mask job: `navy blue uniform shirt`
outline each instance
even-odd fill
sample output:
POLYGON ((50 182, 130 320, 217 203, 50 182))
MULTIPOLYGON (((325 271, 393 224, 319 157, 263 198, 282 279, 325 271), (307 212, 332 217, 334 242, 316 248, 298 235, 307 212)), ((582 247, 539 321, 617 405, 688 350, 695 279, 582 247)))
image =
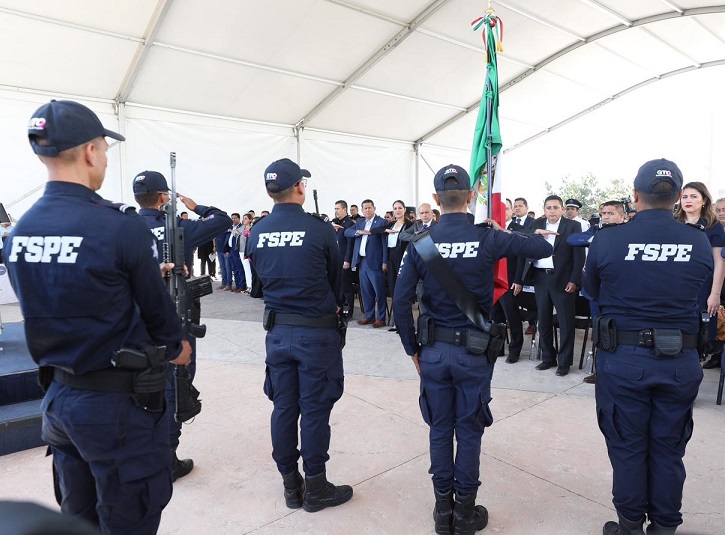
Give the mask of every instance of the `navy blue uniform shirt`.
POLYGON ((614 318, 618 329, 635 331, 653 328, 681 329, 684 333, 697 334, 699 327, 700 315, 697 303, 697 295, 704 281, 713 270, 712 248, 704 232, 675 220, 670 210, 643 210, 629 223, 604 229, 597 233, 590 246, 585 268, 584 290, 600 305, 601 314, 614 318))
POLYGON ((341 258, 334 229, 330 224, 304 212, 301 205, 294 203, 276 203, 271 213, 252 227, 246 250, 263 285, 265 306, 276 312, 300 314, 309 317, 320 317, 336 313, 337 307, 343 304, 341 288, 341 258))
MULTIPOLYGON (((543 237, 532 234, 509 233, 473 226, 466 213, 451 213, 442 215, 439 223, 430 227, 428 231, 439 251, 464 286, 478 298, 479 305, 485 317, 489 318, 493 302, 494 263, 505 256, 521 256, 531 258, 544 258, 552 255, 553 248, 543 237)), ((459 328, 476 328, 456 305, 432 274, 428 274, 426 266, 411 243, 404 255, 396 284, 393 303, 396 322, 403 345, 408 355, 413 355, 418 350, 413 322, 412 309, 418 279, 423 279, 423 304, 437 326, 459 328)))
MULTIPOLYGON (((205 220, 185 220, 177 218, 179 226, 184 230, 184 255, 185 261, 189 266, 193 261, 193 249, 213 238, 218 234, 228 229, 232 224, 231 219, 225 212, 212 206, 197 205, 194 212, 205 220)), ((163 258, 163 245, 165 238, 165 212, 154 209, 142 208, 139 212, 146 222, 157 241, 157 251, 160 263, 163 258)))
POLYGON ((47 184, 44 195, 24 215, 11 234, 6 260, 13 287, 20 301, 29 351, 38 365, 59 367, 76 374, 110 367, 113 353, 123 346, 137 346, 142 343, 153 343, 167 346, 167 356, 172 359, 179 355, 182 334, 179 319, 161 277, 158 262, 154 257, 154 243, 144 220, 133 211, 127 214, 105 205, 110 204, 90 189, 78 184, 52 181, 47 184))

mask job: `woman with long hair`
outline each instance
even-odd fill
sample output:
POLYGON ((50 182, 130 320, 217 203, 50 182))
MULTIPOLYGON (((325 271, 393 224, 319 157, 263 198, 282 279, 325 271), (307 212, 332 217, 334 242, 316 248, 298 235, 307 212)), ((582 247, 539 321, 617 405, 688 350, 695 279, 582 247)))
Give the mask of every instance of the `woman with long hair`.
MULTIPOLYGON (((388 238, 387 243, 388 253, 387 279, 390 298, 394 295, 395 284, 402 259, 408 242, 399 240, 399 233, 414 224, 405 218, 405 206, 404 202, 400 200, 396 200, 393 204, 393 220, 389 222, 386 226, 374 230, 373 233, 386 233, 388 238)), ((394 326, 390 331, 397 331, 394 326)))
POLYGON ((717 342, 717 314, 720 303, 720 296, 725 276, 725 259, 721 256, 722 250, 725 245, 725 231, 717 219, 713 206, 712 198, 706 186, 701 182, 690 182, 683 186, 680 202, 674 214, 676 219, 682 222, 702 225, 713 249, 714 269, 713 275, 702 285, 698 298, 701 313, 706 311, 710 318, 707 330, 706 343, 701 350, 701 354, 713 354, 713 358, 702 366, 710 368, 720 366, 721 352, 716 350, 717 342))

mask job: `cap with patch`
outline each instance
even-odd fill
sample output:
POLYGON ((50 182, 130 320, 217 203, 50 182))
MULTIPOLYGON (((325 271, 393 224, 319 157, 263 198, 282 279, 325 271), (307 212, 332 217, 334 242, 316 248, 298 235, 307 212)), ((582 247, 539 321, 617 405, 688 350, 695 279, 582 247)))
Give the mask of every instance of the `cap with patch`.
POLYGON ((471 189, 470 178, 466 170, 459 166, 453 164, 449 164, 438 171, 434 178, 434 189, 438 191, 463 190, 468 191, 471 189), (454 180, 449 180, 447 179, 456 179, 454 180))
POLYGON ((301 169, 298 164, 289 159, 285 158, 276 161, 269 165, 265 171, 265 183, 267 191, 271 193, 277 193, 286 190, 306 177, 311 177, 311 173, 305 169, 301 169))
POLYGON ((71 101, 60 101, 52 100, 47 104, 41 106, 33 115, 28 124, 28 132, 29 140, 34 152, 39 156, 56 157, 61 152, 88 142, 99 137, 109 137, 121 141, 126 141, 122 135, 104 128, 100 120, 94 112, 82 104, 71 101))
POLYGON ((683 179, 681 171, 674 162, 664 159, 650 160, 640 167, 634 180, 634 189, 642 193, 658 195, 670 195, 681 190, 683 183, 683 179), (671 187, 666 187, 668 183, 671 187))
POLYGON ((566 200, 565 205, 567 207, 576 207, 577 209, 581 209, 583 204, 579 201, 575 199, 571 198, 566 200))
POLYGON ((161 173, 154 171, 144 171, 138 174, 137 174, 133 181, 133 190, 134 194, 143 194, 151 192, 168 192, 169 190, 166 179, 161 173))

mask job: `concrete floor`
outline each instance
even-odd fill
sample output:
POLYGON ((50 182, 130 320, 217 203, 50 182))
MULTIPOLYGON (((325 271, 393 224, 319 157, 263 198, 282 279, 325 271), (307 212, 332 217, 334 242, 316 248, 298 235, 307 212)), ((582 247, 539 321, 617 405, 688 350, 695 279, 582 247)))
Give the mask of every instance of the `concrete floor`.
MULTIPOLYGON (((332 438, 328 476, 331 481, 353 485, 355 494, 350 503, 313 514, 285 508, 280 477, 271 458, 269 419, 272 406, 261 390, 264 373, 264 332, 260 325, 262 302, 246 295, 218 292, 204 299, 203 313, 209 334, 199 342, 199 368, 196 383, 202 394, 204 410, 191 425, 185 426, 179 454, 192 457, 197 465, 191 474, 174 484, 174 497, 162 516, 161 534, 432 534, 432 487, 428 473, 428 431, 418 410, 418 378, 395 333, 351 324, 344 354, 346 375, 344 395, 331 414, 332 438)), ((483 533, 518 535, 580 535, 601 533, 603 522, 616 518, 611 502, 611 470, 603 440, 595 419, 594 386, 581 383, 586 372, 575 367, 568 377, 555 377, 553 369, 539 373, 525 355, 516 365, 499 360, 494 374, 492 408, 496 423, 483 436, 479 501, 489 509, 490 521, 483 533)), ((688 471, 683 504, 684 524, 678 534, 717 535, 725 533, 725 406, 714 405, 719 370, 707 370, 695 408, 695 430, 684 462, 688 471)), ((40 448, 0 457, 0 499, 29 499, 54 507, 49 460, 40 448)), ((5 322, 21 320, 17 305, 1 305, 0 312, 5 322)))

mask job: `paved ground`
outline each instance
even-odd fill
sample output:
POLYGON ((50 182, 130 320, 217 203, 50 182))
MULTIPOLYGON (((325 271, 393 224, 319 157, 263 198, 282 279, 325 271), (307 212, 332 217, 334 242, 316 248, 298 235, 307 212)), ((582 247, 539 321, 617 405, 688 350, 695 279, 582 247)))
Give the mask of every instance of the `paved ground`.
MULTIPOLYGON (((264 333, 260 324, 262 303, 246 295, 218 292, 204 299, 203 313, 208 329, 207 337, 199 342, 199 369, 196 383, 202 393, 204 410, 191 425, 185 427, 179 454, 193 457, 197 466, 189 476, 176 482, 174 497, 164 513, 160 534, 433 534, 431 513, 433 501, 428 465, 427 430, 418 410, 418 378, 395 333, 351 324, 345 351, 346 392, 332 413, 332 441, 327 475, 334 482, 354 485, 355 496, 348 504, 313 514, 285 509, 280 478, 270 457, 269 420, 271 405, 262 392, 264 369, 264 333)), ((601 525, 615 516, 611 502, 611 471, 603 440, 595 422, 594 387, 580 382, 586 373, 575 368, 567 378, 556 377, 553 370, 538 372, 526 356, 514 365, 499 361, 494 375, 492 408, 496 422, 484 435, 481 462, 482 484, 478 500, 490 509, 490 525, 482 532, 515 535, 581 535, 601 533, 601 525)), ((679 533, 686 535, 717 535, 725 533, 725 406, 714 405, 719 370, 707 370, 695 408, 695 430, 685 461, 688 472, 683 509, 685 523, 679 533)), ((49 460, 42 448, 0 457, 0 498, 32 499, 53 506, 49 460)), ((20 320, 17 306, 3 305, 0 309, 4 322, 20 320)))

